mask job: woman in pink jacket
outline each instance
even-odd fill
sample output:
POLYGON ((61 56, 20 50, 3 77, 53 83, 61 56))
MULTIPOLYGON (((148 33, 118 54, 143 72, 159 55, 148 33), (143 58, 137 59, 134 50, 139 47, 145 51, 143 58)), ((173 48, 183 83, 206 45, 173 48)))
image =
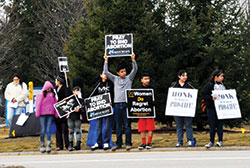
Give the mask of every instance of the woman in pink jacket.
POLYGON ((40 139, 40 150, 43 154, 46 150, 47 154, 51 152, 51 137, 50 130, 52 121, 54 117, 58 118, 58 115, 54 108, 54 105, 57 101, 53 88, 54 88, 51 82, 47 81, 46 81, 43 87, 41 92, 37 95, 35 100, 36 112, 36 117, 39 117, 40 119, 41 128, 40 139), (45 135, 47 132, 47 146, 45 150, 45 135))

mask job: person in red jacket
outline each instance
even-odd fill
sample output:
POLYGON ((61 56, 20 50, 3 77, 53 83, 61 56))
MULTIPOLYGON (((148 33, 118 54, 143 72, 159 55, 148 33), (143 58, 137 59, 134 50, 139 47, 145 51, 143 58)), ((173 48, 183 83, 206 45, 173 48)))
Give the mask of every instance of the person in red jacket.
POLYGON ((55 116, 57 119, 58 115, 54 108, 54 104, 57 103, 57 100, 54 93, 53 88, 54 88, 51 82, 47 81, 46 81, 43 87, 41 92, 37 95, 35 101, 36 113, 36 117, 39 117, 41 126, 40 141, 40 152, 44 153, 45 151, 48 153, 52 152, 51 151, 51 137, 50 130, 52 121, 54 118, 55 116), (45 135, 47 132, 47 146, 45 150, 45 135))

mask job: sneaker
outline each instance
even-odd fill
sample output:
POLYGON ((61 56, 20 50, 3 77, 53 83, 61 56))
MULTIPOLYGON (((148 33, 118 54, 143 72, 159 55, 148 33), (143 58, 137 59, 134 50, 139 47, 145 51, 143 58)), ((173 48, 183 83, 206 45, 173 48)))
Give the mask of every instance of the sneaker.
POLYGON ((214 144, 211 142, 210 142, 206 145, 205 146, 206 148, 210 148, 213 147, 214 144))
POLYGON ((128 151, 133 148, 131 147, 133 146, 128 145, 126 147, 127 152, 128 151))
POLYGON ((95 151, 94 150, 98 149, 99 146, 96 142, 95 145, 91 146, 91 151, 95 151))
POLYGON ((146 149, 151 149, 152 148, 152 144, 150 143, 146 145, 146 149))
POLYGON ((116 151, 116 150, 121 148, 121 146, 113 146, 115 147, 111 148, 112 151, 116 151))
POLYGON ((181 147, 184 146, 180 143, 177 143, 176 146, 177 147, 181 147))
POLYGON ((224 142, 220 141, 216 143, 216 146, 221 147, 222 147, 223 143, 224 142))
POLYGON ((59 151, 64 149, 60 147, 56 147, 56 151, 59 151))
POLYGON ((40 144, 40 151, 41 153, 45 153, 46 151, 45 145, 44 142, 41 141, 40 144))
POLYGON ((192 141, 189 140, 187 143, 188 147, 192 147, 192 141))
POLYGON ((103 148, 105 150, 111 149, 110 148, 108 143, 104 143, 103 148))
POLYGON ((142 144, 137 148, 140 150, 142 150, 146 148, 146 144, 142 144))

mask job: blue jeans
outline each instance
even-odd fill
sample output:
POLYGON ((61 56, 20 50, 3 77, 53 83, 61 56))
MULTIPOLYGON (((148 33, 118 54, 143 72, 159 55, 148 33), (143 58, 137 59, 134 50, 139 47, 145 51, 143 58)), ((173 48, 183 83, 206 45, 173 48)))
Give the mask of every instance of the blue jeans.
POLYGON ((116 142, 116 146, 122 146, 123 143, 122 138, 122 134, 123 130, 122 129, 124 124, 125 133, 126 137, 126 146, 130 146, 132 145, 131 140, 131 123, 130 119, 127 118, 126 105, 126 103, 115 103, 114 112, 115 112, 116 128, 116 134, 117 138, 116 142))
POLYGON ((178 143, 182 144, 183 146, 183 139, 184 129, 183 131, 184 125, 186 130, 187 141, 191 141, 193 138, 193 134, 192 121, 192 117, 186 117, 174 116, 175 121, 177 126, 176 125, 177 129, 176 128, 178 143))
POLYGON ((214 109, 207 108, 208 120, 209 120, 210 132, 210 142, 214 143, 216 130, 217 128, 217 132, 219 139, 219 141, 223 141, 223 120, 218 120, 216 112, 216 110, 214 109))
POLYGON ((106 117, 97 119, 97 141, 98 145, 102 146, 103 143, 108 143, 109 144, 111 136, 112 136, 112 120, 113 116, 108 116, 106 117), (104 142, 102 140, 102 132, 103 134, 104 142), (105 129, 103 129, 103 124, 105 124, 105 129))
POLYGON ((40 137, 40 141, 44 142, 45 138, 45 134, 47 133, 47 141, 51 141, 51 135, 50 130, 53 118, 55 117, 51 115, 41 115, 40 118, 41 130, 40 137))
POLYGON ((15 108, 9 107, 7 109, 7 119, 10 126, 11 126, 12 122, 12 119, 14 115, 18 115, 25 112, 25 107, 19 107, 15 108))

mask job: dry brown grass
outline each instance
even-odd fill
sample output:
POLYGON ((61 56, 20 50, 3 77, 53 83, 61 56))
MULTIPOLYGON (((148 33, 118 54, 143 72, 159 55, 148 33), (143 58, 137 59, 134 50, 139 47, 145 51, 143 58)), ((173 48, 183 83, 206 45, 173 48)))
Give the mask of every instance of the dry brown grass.
MULTIPOLYGON (((9 133, 8 128, 0 128, 0 151, 1 153, 6 152, 20 152, 35 151, 39 151, 39 137, 31 137, 13 138, 5 139, 8 137, 9 133)), ((244 130, 245 128, 247 133, 244 134, 240 133, 229 133, 225 132, 224 135, 224 145, 227 146, 250 146, 250 126, 246 126, 245 125, 244 130)), ((167 132, 165 133, 155 133, 153 139, 153 147, 174 147, 176 143, 177 139, 176 134, 173 132, 167 132)), ((207 132, 194 132, 194 138, 195 136, 197 142, 196 146, 204 146, 209 140, 209 133, 207 132)), ((139 134, 133 134, 132 137, 133 142, 133 146, 136 147, 140 145, 141 143, 141 139, 139 134)), ((91 148, 86 146, 87 133, 83 133, 82 144, 82 149, 89 149, 91 148)), ((83 124, 82 127, 84 131, 88 130, 89 126, 88 124, 83 124)), ((55 137, 53 134, 52 138, 53 144, 53 148, 51 149, 55 150, 55 137)), ((157 129, 167 126, 160 124, 155 124, 157 129)), ((133 122, 132 127, 133 129, 137 129, 137 124, 133 122)), ((241 129, 239 128, 235 128, 231 130, 237 131, 241 131, 241 129)), ((113 141, 115 141, 116 137, 115 133, 114 135, 113 133, 113 141)))

